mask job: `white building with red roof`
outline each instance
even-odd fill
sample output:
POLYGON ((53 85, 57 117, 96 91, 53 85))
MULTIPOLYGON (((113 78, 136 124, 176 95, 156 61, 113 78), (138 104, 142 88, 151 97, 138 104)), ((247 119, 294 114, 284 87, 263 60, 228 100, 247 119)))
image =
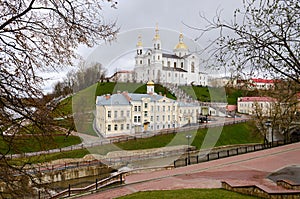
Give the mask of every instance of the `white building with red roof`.
POLYGON ((270 115, 271 112, 273 107, 276 102, 276 99, 269 97, 239 97, 237 103, 237 109, 239 113, 247 114, 252 115, 259 111, 261 112, 263 116, 267 116, 270 115))

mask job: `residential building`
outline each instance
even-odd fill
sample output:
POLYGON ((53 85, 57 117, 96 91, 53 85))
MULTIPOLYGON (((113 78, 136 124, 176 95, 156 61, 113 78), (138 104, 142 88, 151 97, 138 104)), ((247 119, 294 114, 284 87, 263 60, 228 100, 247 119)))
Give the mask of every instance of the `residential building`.
POLYGON ((263 116, 269 116, 271 113, 274 106, 274 103, 276 103, 276 101, 274 98, 268 97, 239 97, 237 101, 237 108, 239 113, 242 113, 251 115, 255 114, 258 110, 262 113, 263 116))

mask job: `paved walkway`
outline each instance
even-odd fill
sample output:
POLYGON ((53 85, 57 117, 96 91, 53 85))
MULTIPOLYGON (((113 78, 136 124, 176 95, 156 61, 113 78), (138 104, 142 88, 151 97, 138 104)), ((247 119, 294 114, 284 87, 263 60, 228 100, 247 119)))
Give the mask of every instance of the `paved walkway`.
POLYGON ((86 199, 109 199, 129 194, 140 191, 153 190, 166 190, 188 188, 221 188, 221 181, 226 180, 234 181, 238 184, 243 185, 250 183, 267 187, 271 189, 281 189, 275 185, 275 183, 267 178, 268 175, 287 166, 296 165, 300 165, 300 142, 292 144, 265 150, 250 153, 202 163, 179 168, 151 172, 135 173, 126 176, 125 186, 124 186, 93 194, 80 197, 86 199))

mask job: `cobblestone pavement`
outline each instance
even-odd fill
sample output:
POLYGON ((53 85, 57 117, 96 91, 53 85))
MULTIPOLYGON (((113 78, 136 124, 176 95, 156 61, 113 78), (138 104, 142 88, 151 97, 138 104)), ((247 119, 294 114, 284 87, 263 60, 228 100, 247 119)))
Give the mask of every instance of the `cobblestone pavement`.
POLYGON ((268 175, 287 166, 296 165, 300 165, 300 143, 292 144, 255 152, 211 161, 184 167, 167 170, 153 171, 154 172, 146 171, 138 173, 133 173, 127 176, 125 180, 126 185, 112 189, 80 197, 78 198, 89 199, 104 198, 109 199, 129 194, 140 191, 153 190, 166 190, 188 188, 221 188, 221 181, 226 180, 235 181, 235 184, 245 185, 250 183, 267 187, 271 189, 279 189, 272 180, 267 179, 268 175))

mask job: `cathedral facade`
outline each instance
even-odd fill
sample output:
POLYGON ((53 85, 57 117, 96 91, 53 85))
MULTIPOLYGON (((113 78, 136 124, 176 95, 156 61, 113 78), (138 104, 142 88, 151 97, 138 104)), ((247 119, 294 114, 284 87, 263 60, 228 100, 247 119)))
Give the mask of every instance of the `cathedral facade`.
POLYGON ((167 83, 179 85, 198 85, 207 86, 208 79, 207 74, 200 71, 199 56, 195 53, 191 53, 186 45, 183 40, 183 35, 184 34, 180 33, 178 42, 175 46, 173 50, 173 54, 164 53, 162 49, 162 43, 160 37, 158 28, 156 27, 154 36, 153 41, 153 48, 144 49, 140 35, 136 47, 135 65, 134 69, 135 77, 135 81, 144 83, 148 81, 153 81, 159 83, 167 83))

